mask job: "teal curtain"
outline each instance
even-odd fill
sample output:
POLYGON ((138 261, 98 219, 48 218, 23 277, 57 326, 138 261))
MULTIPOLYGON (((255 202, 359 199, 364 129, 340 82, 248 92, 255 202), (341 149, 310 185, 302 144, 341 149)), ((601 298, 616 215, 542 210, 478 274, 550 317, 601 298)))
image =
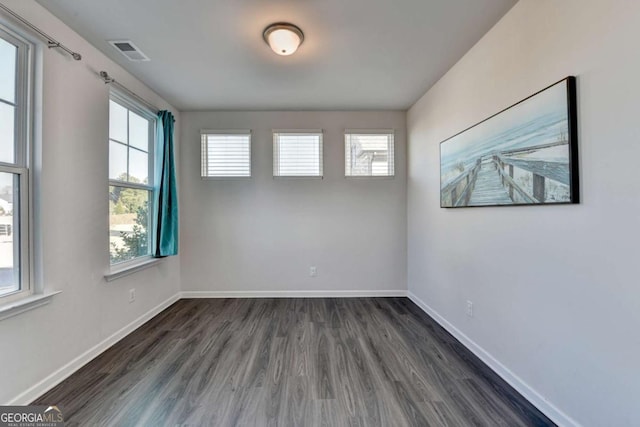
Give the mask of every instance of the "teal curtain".
POLYGON ((156 195, 156 235, 153 256, 159 258, 178 254, 178 204, 176 182, 176 174, 173 137, 175 119, 171 112, 165 110, 158 113, 157 130, 158 149, 156 151, 156 163, 158 167, 158 177, 156 181, 157 188, 156 195))

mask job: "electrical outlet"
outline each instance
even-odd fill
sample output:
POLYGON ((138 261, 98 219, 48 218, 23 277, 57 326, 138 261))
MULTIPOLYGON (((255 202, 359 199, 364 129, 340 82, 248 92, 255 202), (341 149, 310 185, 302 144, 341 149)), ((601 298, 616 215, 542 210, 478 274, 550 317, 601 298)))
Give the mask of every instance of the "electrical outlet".
POLYGON ((317 275, 317 267, 315 266, 311 266, 309 270, 309 273, 310 277, 316 277, 317 275))
POLYGON ((135 288, 129 290, 129 303, 133 303, 135 300, 136 296, 135 292, 135 288))
POLYGON ((468 300, 466 304, 466 313, 468 317, 473 317, 473 302, 468 300))

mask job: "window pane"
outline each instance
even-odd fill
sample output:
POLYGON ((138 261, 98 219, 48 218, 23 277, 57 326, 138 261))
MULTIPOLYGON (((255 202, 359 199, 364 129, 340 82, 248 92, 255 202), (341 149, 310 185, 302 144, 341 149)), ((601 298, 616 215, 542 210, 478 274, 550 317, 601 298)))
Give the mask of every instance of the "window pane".
POLYGON ((14 174, 0 172, 0 296, 20 290, 20 267, 19 222, 19 211, 18 194, 19 176, 14 174))
POLYGON ((148 154, 144 152, 137 150, 133 148, 129 148, 129 181, 136 183, 142 183, 146 184, 149 183, 148 174, 148 154))
POLYGON ((147 191, 116 186, 110 186, 109 201, 110 235, 110 256, 112 264, 130 260, 142 256, 150 255, 150 248, 148 234, 150 220, 149 209, 151 192, 147 191))
POLYGON ((345 176, 394 176, 393 138, 393 134, 345 134, 345 176))
POLYGON ((0 161, 8 163, 15 163, 14 144, 14 135, 15 121, 14 117, 15 111, 15 107, 0 102, 0 161))
POLYGON ((149 121, 146 119, 130 111, 129 112, 129 144, 144 151, 149 151, 149 121))
POLYGON ((110 140, 109 155, 109 179, 127 181, 127 147, 124 145, 110 140))
POLYGON ((110 139, 116 140, 123 143, 127 144, 127 109, 113 101, 110 101, 109 131, 109 135, 110 139))
POLYGON ((0 98, 15 104, 16 63, 17 51, 17 47, 10 43, 0 38, 0 98))

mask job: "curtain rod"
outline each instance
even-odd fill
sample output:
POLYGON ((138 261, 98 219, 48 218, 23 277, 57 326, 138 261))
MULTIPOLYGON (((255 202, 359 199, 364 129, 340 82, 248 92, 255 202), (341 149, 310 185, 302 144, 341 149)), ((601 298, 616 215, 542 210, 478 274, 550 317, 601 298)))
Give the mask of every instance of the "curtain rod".
POLYGON ((118 82, 113 78, 105 71, 100 71, 99 75, 103 80, 105 84, 110 84, 115 86, 122 91, 126 92, 126 93, 134 98, 146 106, 150 109, 155 113, 157 113, 161 110, 155 106, 147 101, 143 98, 127 88, 118 82))
POLYGON ((35 26, 21 16, 2 4, 0 4, 0 9, 15 19, 35 32, 48 42, 48 48, 58 48, 64 51, 70 55, 76 60, 79 61, 82 59, 82 55, 68 48, 57 40, 35 26))

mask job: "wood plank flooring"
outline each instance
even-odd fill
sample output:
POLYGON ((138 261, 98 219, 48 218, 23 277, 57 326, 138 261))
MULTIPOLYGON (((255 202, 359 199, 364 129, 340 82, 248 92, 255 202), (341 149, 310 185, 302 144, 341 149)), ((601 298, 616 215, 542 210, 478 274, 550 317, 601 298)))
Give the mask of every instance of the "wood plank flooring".
POLYGON ((69 426, 394 426, 543 426, 554 425, 407 298, 350 298, 346 299, 206 299, 180 300, 95 359, 35 402, 39 404, 56 404, 62 407, 69 426))

